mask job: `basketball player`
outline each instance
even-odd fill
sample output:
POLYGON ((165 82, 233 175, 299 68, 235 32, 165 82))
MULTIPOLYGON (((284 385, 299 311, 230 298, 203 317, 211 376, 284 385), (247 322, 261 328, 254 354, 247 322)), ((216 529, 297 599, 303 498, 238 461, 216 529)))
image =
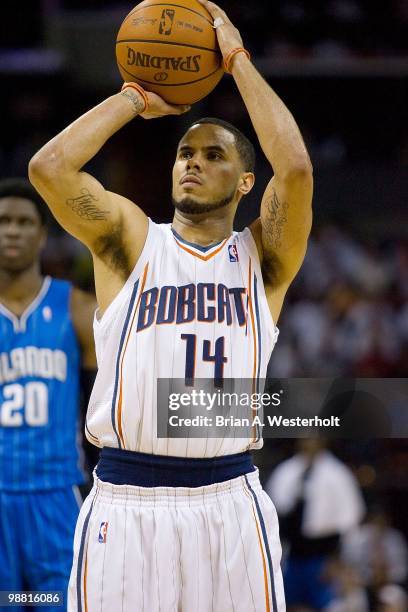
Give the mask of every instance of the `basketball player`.
POLYGON ((180 141, 173 169, 173 200, 175 211, 172 225, 156 225, 132 201, 106 190, 95 178, 80 170, 115 132, 139 115, 145 119, 186 112, 187 108, 171 106, 154 94, 132 83, 85 114, 42 148, 30 162, 30 177, 63 227, 85 243, 93 255, 98 307, 94 325, 99 370, 87 412, 87 437, 102 449, 93 490, 83 505, 77 527, 69 594, 69 611, 108 610, 227 612, 283 611, 285 607, 280 565, 281 552, 275 508, 262 490, 248 451, 262 446, 259 437, 243 438, 164 439, 156 436, 156 379, 233 378, 238 379, 263 377, 277 336, 276 325, 286 291, 302 262, 311 225, 312 168, 297 124, 285 105, 255 69, 243 47, 240 34, 217 5, 203 1, 213 17, 222 54, 229 67, 274 174, 262 199, 260 217, 241 233, 233 232, 233 219, 239 202, 253 187, 254 148, 234 126, 210 117, 194 123, 180 141))
POLYGON ((80 469, 77 443, 80 367, 90 369, 96 367, 91 329, 94 306, 94 299, 65 282, 41 275, 39 258, 46 239, 44 203, 28 181, 23 179, 0 180, 0 590, 63 591, 65 606, 50 606, 55 610, 66 610, 66 594, 72 561, 72 549, 75 526, 81 501, 77 485, 83 482, 83 475, 80 469))

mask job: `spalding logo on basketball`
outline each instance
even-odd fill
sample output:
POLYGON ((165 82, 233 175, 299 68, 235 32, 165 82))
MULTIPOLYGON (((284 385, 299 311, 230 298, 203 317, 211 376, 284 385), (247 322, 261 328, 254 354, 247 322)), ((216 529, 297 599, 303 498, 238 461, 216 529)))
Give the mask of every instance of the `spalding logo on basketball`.
POLYGON ((152 0, 146 0, 134 8, 126 17, 119 30, 116 43, 116 56, 119 70, 124 81, 136 81, 148 91, 155 92, 169 102, 176 104, 190 104, 203 98, 216 86, 223 74, 222 59, 211 17, 204 7, 196 0, 178 0, 177 5, 156 3, 152 0))

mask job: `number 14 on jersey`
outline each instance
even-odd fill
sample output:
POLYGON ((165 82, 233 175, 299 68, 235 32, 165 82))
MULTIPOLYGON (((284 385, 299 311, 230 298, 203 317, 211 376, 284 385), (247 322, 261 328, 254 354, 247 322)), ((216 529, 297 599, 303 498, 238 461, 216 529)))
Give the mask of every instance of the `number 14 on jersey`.
MULTIPOLYGON (((213 354, 211 354, 211 340, 203 340, 202 351, 200 350, 199 354, 204 362, 214 362, 214 372, 213 376, 216 386, 222 385, 223 377, 224 364, 227 363, 227 358, 224 353, 225 347, 225 337, 221 336, 215 340, 213 354)), ((197 344, 197 338, 196 334, 182 334, 180 338, 186 342, 185 380, 185 385, 190 386, 194 384, 196 366, 197 344)))

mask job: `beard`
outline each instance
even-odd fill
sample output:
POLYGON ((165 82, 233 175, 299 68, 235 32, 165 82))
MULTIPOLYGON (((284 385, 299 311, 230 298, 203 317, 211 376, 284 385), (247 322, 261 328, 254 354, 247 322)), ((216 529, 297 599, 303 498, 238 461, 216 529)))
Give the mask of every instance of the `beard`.
POLYGON ((186 196, 178 200, 172 197, 172 203, 177 210, 183 213, 192 215, 212 212, 228 205, 233 201, 235 194, 235 189, 229 195, 222 199, 209 203, 200 203, 190 196, 186 196))

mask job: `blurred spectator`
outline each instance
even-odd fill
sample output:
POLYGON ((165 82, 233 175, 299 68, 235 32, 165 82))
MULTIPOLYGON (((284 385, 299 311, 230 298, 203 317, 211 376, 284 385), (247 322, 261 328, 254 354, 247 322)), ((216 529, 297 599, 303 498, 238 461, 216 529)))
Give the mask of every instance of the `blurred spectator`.
POLYGON ((325 612, 369 612, 369 604, 367 596, 362 586, 358 576, 354 569, 338 559, 335 559, 329 566, 328 576, 330 577, 333 583, 335 594, 335 598, 328 607, 325 612))
POLYGON ((303 439, 298 441, 298 454, 278 465, 267 482, 265 488, 275 505, 280 519, 281 538, 288 548, 287 556, 284 562, 283 572, 288 611, 294 612, 306 607, 316 610, 323 610, 336 600, 335 586, 330 576, 329 560, 337 551, 341 535, 357 525, 364 514, 364 504, 356 481, 350 470, 327 449, 322 439, 303 439))
POLYGON ((380 506, 371 510, 365 523, 344 536, 342 544, 342 558, 355 569, 364 585, 369 589, 373 590, 390 583, 403 585, 407 579, 408 571, 408 553, 407 544, 402 533, 391 526, 389 516, 380 506))
POLYGON ((408 608, 408 598, 406 592, 400 586, 394 585, 388 585, 379 590, 378 597, 378 605, 375 612, 406 612, 408 608))

